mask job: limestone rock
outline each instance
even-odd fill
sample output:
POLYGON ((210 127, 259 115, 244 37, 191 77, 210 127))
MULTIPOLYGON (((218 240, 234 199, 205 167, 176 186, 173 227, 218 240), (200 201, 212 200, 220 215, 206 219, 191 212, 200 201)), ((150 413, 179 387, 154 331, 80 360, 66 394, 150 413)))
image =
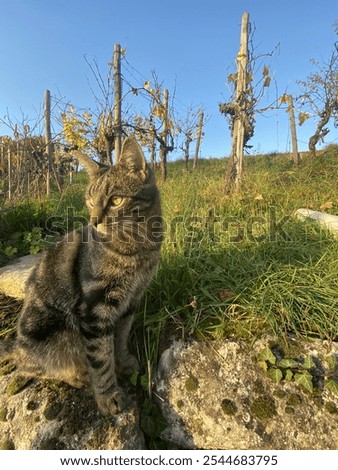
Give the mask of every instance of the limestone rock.
POLYGON ((15 372, 0 378, 0 449, 12 449, 29 450, 48 449, 53 450, 66 449, 70 450, 83 449, 144 449, 144 443, 143 434, 138 425, 138 412, 135 402, 126 411, 112 418, 102 417, 98 411, 92 395, 88 390, 77 390, 67 385, 54 382, 33 380, 24 380, 15 372))
POLYGON ((0 293, 9 297, 13 297, 17 299, 23 299, 25 295, 25 285, 28 278, 30 274, 37 262, 40 258, 42 254, 37 254, 35 255, 29 255, 19 258, 15 260, 11 263, 1 268, 0 269, 0 293))
MULTIPOLYGON (((168 425, 161 437, 175 444, 180 448, 197 449, 338 449, 338 396, 325 388, 312 394, 303 390, 296 382, 283 380, 279 384, 271 380, 258 364, 257 355, 264 347, 264 342, 258 342, 251 351, 248 346, 237 342, 213 342, 175 343, 161 355, 156 381, 156 393, 159 398, 159 405, 168 425)), ((337 358, 338 344, 308 343, 301 344, 305 354, 310 354, 317 358, 331 356, 337 358)))

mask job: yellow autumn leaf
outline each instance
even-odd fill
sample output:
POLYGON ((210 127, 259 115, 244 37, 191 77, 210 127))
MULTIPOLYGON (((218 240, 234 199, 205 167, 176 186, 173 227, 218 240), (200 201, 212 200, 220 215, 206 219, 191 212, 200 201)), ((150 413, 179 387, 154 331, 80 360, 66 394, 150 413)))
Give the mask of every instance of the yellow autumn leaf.
POLYGON ((259 193, 254 197, 254 200, 258 200, 259 201, 264 199, 263 195, 259 193))
POLYGON ((288 99, 288 95, 287 94, 283 94, 279 99, 280 103, 287 103, 288 99))
POLYGON ((321 210, 330 209, 333 207, 333 203, 334 202, 328 201, 324 203, 320 206, 320 208, 321 210))

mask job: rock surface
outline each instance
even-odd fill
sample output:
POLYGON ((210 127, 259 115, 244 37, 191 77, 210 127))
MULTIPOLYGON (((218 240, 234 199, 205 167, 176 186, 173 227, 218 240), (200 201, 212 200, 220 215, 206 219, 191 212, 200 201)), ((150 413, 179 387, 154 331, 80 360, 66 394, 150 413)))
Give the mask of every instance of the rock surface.
MULTIPOLYGON (((96 405, 91 394, 85 390, 78 390, 64 384, 44 381, 24 381, 15 371, 2 377, 0 383, 0 449, 36 450, 83 449, 113 449, 117 450, 132 449, 144 449, 144 439, 143 434, 139 427, 138 411, 135 402, 126 411, 113 418, 106 418, 99 415, 96 405)), ((3 366, 2 371, 7 367, 3 366)))
MULTIPOLYGON (((156 379, 156 392, 159 398, 158 402, 162 412, 168 423, 166 430, 162 434, 162 438, 171 442, 180 448, 197 449, 338 449, 338 396, 328 390, 324 389, 312 394, 305 391, 296 383, 283 380, 278 384, 271 380, 258 364, 257 353, 267 345, 259 341, 251 351, 244 343, 225 341, 212 343, 196 342, 189 345, 177 342, 164 352, 161 358, 156 379)), ((316 358, 331 355, 337 358, 338 350, 337 344, 316 343, 301 343, 304 354, 310 354, 316 358)))
MULTIPOLYGON (((298 340, 294 348, 304 357, 311 357, 316 364, 313 372, 314 392, 309 393, 293 380, 288 381, 284 378, 278 383, 274 382, 260 366, 257 356, 272 340, 267 339, 256 342, 250 349, 246 343, 229 341, 184 343, 176 342, 162 354, 155 382, 155 391, 160 409, 168 424, 160 437, 182 449, 338 449, 338 344, 323 342, 302 342, 298 340), (323 365, 328 357, 334 360, 330 373, 337 387, 335 391, 323 387, 325 371, 323 365)), ((125 412, 113 418, 101 418, 90 391, 74 389, 66 385, 35 380, 27 383, 5 361, 0 366, 0 449, 145 449, 144 437, 139 425, 138 409, 135 403, 125 412)), ((26 280, 40 255, 31 255, 19 259, 15 263, 0 269, 0 293, 20 299, 24 298, 26 280)), ((294 376, 298 370, 291 370, 294 376)))
POLYGON ((25 295, 25 285, 28 278, 35 265, 40 258, 41 254, 35 255, 29 255, 19 258, 15 260, 11 263, 1 268, 0 269, 0 294, 3 294, 9 297, 13 297, 17 299, 23 299, 25 295))

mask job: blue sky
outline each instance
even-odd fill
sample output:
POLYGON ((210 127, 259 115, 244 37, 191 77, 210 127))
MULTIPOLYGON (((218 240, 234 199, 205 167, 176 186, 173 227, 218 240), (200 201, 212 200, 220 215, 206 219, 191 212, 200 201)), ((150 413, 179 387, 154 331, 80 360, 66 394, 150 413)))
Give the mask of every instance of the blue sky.
MULTIPOLYGON (((278 51, 267 62, 275 79, 263 104, 269 104, 286 91, 296 94, 300 91, 296 81, 304 79, 315 70, 309 59, 325 60, 329 58, 336 40, 333 25, 338 16, 337 0, 325 0, 318 2, 311 0, 238 0, 234 1, 220 0, 173 0, 166 2, 155 0, 2 0, 0 20, 1 39, 0 44, 1 69, 0 78, 0 118, 9 113, 12 119, 20 121, 22 113, 33 120, 41 108, 44 90, 49 88, 53 96, 62 97, 81 108, 94 107, 95 102, 87 80, 96 85, 84 57, 97 60, 104 75, 112 55, 114 44, 119 42, 126 51, 126 59, 133 68, 136 81, 151 77, 152 69, 169 90, 176 88, 174 106, 182 117, 190 105, 203 106, 209 117, 202 146, 202 156, 220 157, 229 153, 231 141, 227 122, 219 113, 218 104, 230 98, 226 78, 238 52, 241 16, 244 11, 248 11, 255 28, 254 43, 258 54, 272 51, 280 43, 278 51)), ((257 116, 256 131, 251 143, 253 152, 287 151, 291 148, 288 128, 288 115, 281 109, 257 116)), ((298 130, 299 149, 304 151, 315 124, 313 120, 298 130)), ((332 129, 325 142, 338 142, 337 130, 332 129)), ((0 123, 0 135, 9 134, 8 129, 0 123)), ((131 69, 127 67, 124 71, 126 75, 131 69)))

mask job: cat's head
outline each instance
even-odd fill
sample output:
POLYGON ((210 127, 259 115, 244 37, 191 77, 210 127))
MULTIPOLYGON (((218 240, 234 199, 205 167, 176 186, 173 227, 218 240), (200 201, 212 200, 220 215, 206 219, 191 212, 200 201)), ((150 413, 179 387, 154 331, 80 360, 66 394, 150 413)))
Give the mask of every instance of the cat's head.
POLYGON ((147 164, 142 149, 133 137, 127 137, 123 143, 121 153, 118 163, 113 166, 102 165, 92 160, 86 155, 77 153, 78 158, 88 174, 90 179, 86 193, 86 202, 90 215, 90 223, 100 235, 108 241, 112 240, 124 243, 160 243, 162 239, 162 232, 160 199, 153 172, 147 164))

